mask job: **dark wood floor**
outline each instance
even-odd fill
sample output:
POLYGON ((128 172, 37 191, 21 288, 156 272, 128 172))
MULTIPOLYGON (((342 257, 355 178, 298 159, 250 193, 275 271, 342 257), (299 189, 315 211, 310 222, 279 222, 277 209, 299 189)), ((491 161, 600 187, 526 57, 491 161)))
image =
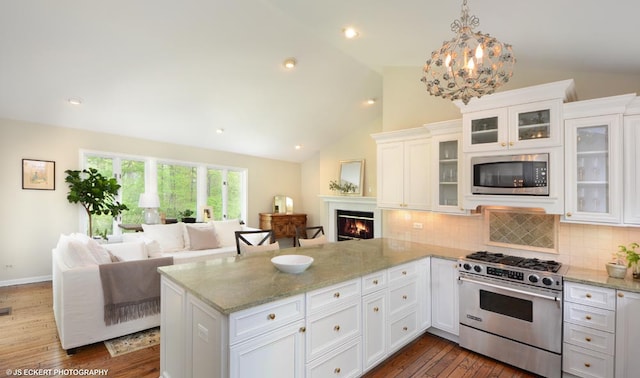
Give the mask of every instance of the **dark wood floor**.
MULTIPOLYGON (((0 308, 13 307, 10 315, 0 316, 0 377, 7 377, 8 369, 108 369, 108 377, 126 377, 155 378, 159 377, 159 345, 114 358, 110 356, 103 343, 99 343, 79 348, 75 355, 69 356, 60 346, 52 310, 52 291, 50 282, 4 287, 0 287, 0 308)), ((366 378, 417 377, 534 377, 525 372, 464 350, 454 343, 429 334, 425 334, 397 353, 384 364, 366 374, 366 378)))

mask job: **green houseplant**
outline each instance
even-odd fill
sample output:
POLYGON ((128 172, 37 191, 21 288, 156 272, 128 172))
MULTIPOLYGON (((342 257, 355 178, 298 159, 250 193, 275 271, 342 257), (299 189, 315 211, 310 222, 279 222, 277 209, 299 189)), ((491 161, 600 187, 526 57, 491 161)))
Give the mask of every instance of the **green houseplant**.
POLYGON ((195 223, 196 219, 197 218, 193 217, 194 213, 195 212, 190 209, 187 209, 183 211, 179 213, 179 214, 181 218, 182 222, 187 223, 195 223))
POLYGON ((627 262, 627 267, 633 268, 632 273, 634 279, 640 279, 640 268, 639 264, 640 260, 640 255, 634 250, 640 246, 637 242, 631 242, 628 246, 620 245, 618 246, 620 254, 624 254, 627 262))
POLYGON ((108 178, 99 173, 95 168, 80 170, 65 170, 66 176, 65 181, 69 186, 69 190, 67 198, 70 203, 80 203, 86 212, 89 220, 88 235, 93 237, 92 222, 92 215, 109 215, 115 218, 128 209, 126 205, 120 203, 116 200, 120 186, 115 178, 108 178))

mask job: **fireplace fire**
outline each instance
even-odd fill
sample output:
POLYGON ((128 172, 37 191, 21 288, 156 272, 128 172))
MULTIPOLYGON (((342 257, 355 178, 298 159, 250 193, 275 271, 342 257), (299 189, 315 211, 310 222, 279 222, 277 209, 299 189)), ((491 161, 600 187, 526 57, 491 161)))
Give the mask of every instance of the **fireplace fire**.
POLYGON ((364 239, 370 239, 374 237, 374 216, 373 212, 338 210, 336 211, 337 223, 337 241, 364 239))

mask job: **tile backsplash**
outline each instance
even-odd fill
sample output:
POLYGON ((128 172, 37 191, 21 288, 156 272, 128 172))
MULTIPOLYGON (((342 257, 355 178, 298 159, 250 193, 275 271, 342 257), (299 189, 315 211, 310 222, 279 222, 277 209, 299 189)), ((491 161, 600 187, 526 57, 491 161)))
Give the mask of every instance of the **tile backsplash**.
POLYGON ((513 255, 555 260, 571 266, 599 270, 604 270, 605 263, 609 262, 620 244, 626 245, 632 242, 640 242, 640 228, 632 227, 621 227, 564 223, 559 223, 558 238, 558 254, 553 254, 493 246, 484 243, 483 230, 484 224, 482 215, 461 216, 424 212, 395 210, 383 212, 382 236, 460 249, 471 252, 481 250, 486 250, 505 253, 513 255), (413 226, 418 223, 422 225, 421 229, 413 226))

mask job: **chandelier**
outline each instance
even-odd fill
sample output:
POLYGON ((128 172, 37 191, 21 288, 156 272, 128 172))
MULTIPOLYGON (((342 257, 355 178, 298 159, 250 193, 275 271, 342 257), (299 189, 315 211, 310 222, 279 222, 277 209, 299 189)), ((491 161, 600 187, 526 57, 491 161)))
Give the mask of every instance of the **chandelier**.
POLYGON ((479 25, 479 19, 473 15, 469 15, 467 0, 463 0, 461 18, 451 23, 451 30, 457 34, 453 39, 444 42, 441 48, 432 52, 431 57, 426 62, 423 69, 424 75, 421 80, 426 86, 428 92, 432 95, 452 100, 461 100, 466 106, 471 98, 494 93, 495 89, 508 82, 513 74, 513 68, 515 61, 511 45, 501 42, 487 34, 472 31, 479 25))

